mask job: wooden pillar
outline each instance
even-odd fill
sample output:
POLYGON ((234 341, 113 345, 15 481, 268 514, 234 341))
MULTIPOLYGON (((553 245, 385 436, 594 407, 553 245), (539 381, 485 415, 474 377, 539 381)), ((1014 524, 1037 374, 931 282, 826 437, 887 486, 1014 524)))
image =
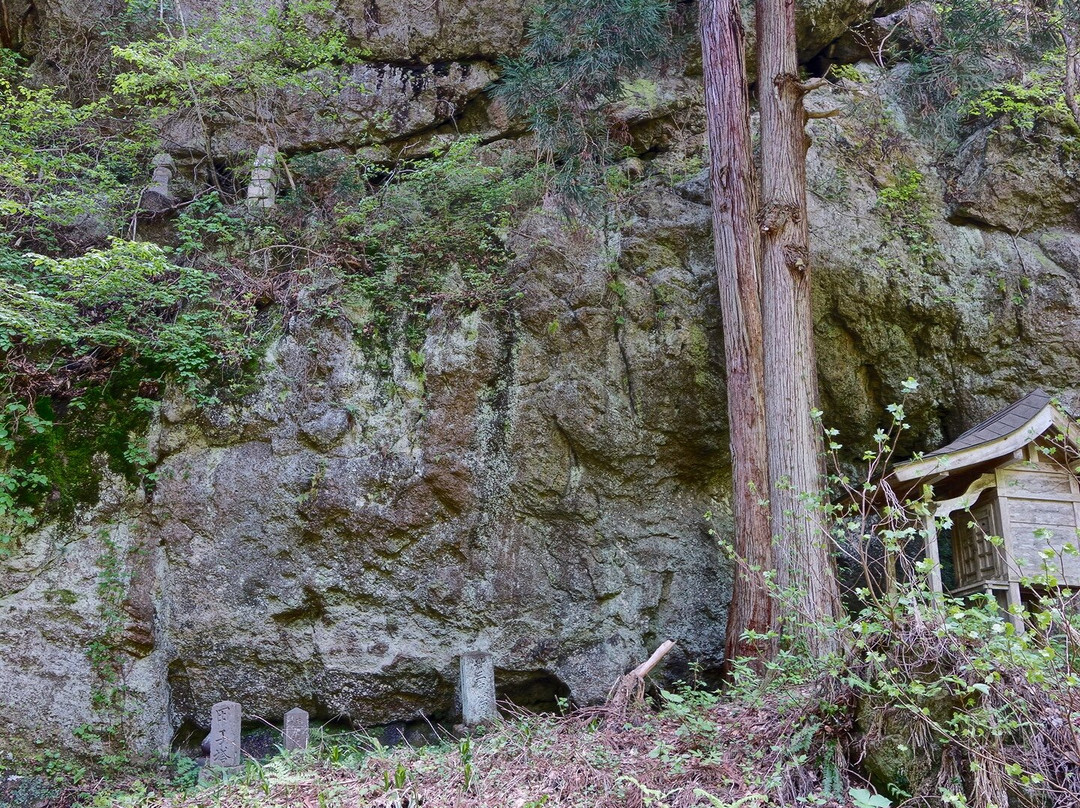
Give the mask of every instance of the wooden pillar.
POLYGON ((931 591, 936 594, 941 594, 943 591, 939 548, 936 527, 936 522, 933 514, 927 514, 924 518, 924 527, 926 535, 926 557, 933 565, 929 575, 929 583, 931 591))
POLYGON ((1010 580, 1007 595, 1007 604, 1009 612, 1009 618, 1017 634, 1024 633, 1025 628, 1021 612, 1021 598, 1019 582, 1014 580, 1010 580))
POLYGON ((1002 469, 996 471, 998 490, 997 504, 998 524, 1002 539, 1004 576, 1008 583, 1006 598, 1010 621, 1019 635, 1025 631, 1021 611, 1022 607, 1019 580, 1022 573, 1017 563, 1014 547, 1010 508, 1011 499, 1003 493, 1007 488, 1003 485, 1002 469))

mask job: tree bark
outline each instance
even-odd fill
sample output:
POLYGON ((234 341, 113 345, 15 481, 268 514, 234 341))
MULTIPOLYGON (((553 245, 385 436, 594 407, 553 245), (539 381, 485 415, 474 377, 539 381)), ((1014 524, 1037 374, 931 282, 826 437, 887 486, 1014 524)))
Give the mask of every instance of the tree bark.
POLYGON ((1078 9, 1076 0, 1065 0, 1062 13, 1062 36, 1065 46, 1065 66, 1063 90, 1066 104, 1077 126, 1080 127, 1080 101, 1077 96, 1080 91, 1080 9, 1078 9))
POLYGON ((772 569, 772 550, 768 508, 763 503, 768 494, 768 452, 766 443, 760 276, 760 248, 757 230, 758 200, 750 127, 750 108, 746 74, 743 27, 738 0, 702 0, 699 10, 711 175, 711 194, 714 246, 724 334, 728 408, 734 484, 734 550, 738 559, 727 628, 726 659, 753 658, 760 669, 775 653, 774 639, 742 639, 745 630, 765 635, 774 629, 774 612, 762 572, 772 569))
POLYGON ((814 350, 806 195, 806 119, 796 53, 794 0, 757 0, 758 87, 761 114, 762 208, 760 216, 766 405, 772 522, 777 579, 780 588, 794 593, 795 609, 783 629, 785 636, 804 640, 810 653, 819 655, 835 648, 835 633, 821 627, 839 614, 839 597, 829 543, 813 507, 824 496, 820 433, 811 413, 817 400, 816 359, 814 350))

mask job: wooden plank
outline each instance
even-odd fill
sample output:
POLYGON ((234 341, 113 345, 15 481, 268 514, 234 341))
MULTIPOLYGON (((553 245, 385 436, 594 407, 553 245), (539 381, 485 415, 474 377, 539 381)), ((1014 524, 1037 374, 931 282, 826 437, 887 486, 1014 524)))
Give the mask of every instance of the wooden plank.
POLYGON ((1001 496, 1000 491, 996 501, 999 531, 998 535, 1003 539, 1002 550, 1002 559, 1003 563, 1002 576, 1010 580, 1019 577, 1019 571, 1016 567, 1012 544, 1011 513, 1012 504, 1008 496, 1001 496))
POLYGON ((1032 417, 1026 426, 1009 435, 949 454, 937 455, 899 465, 893 470, 897 481, 915 480, 935 472, 948 472, 1012 454, 1052 428, 1056 428, 1055 434, 1060 431, 1073 446, 1080 447, 1080 427, 1057 411, 1053 404, 1048 404, 1032 417))
POLYGON ((1022 608, 1019 584, 1014 581, 1010 581, 1007 596, 1007 606, 1009 613, 1009 617, 1014 627, 1017 634, 1023 634, 1025 627, 1023 621, 1021 612, 1022 608))
POLYGON ((1076 521, 1074 508, 1072 502, 1063 502, 1044 499, 1014 498, 1009 496, 1009 515, 1011 520, 1017 522, 1040 524, 1049 528, 1059 526, 1076 527, 1076 521))
MULTIPOLYGON (((1073 497, 1080 495, 1080 481, 1078 481, 1076 474, 1069 472, 1068 476, 1070 487, 1070 491, 1073 497)), ((1074 499, 1072 504, 1073 510, 1073 524, 1080 528, 1080 501, 1074 499)), ((1080 541, 1074 543, 1080 546, 1080 541)))
POLYGON ((1005 575, 1005 564, 1001 547, 988 541, 986 537, 1000 535, 998 523, 993 500, 973 508, 954 523, 954 562, 958 586, 964 586, 981 581, 998 578, 1005 575), (975 527, 968 527, 973 522, 975 527))
POLYGON ((953 546, 954 568, 957 586, 966 586, 978 580, 978 566, 976 560, 976 542, 978 538, 978 530, 969 526, 969 522, 977 522, 974 515, 963 513, 960 520, 954 521, 953 536, 953 546))
POLYGON ((1070 476, 1067 472, 1052 470, 1032 470, 1020 467, 1003 470, 999 484, 1008 496, 1033 495, 1054 495, 1053 498, 1070 498, 1073 494, 1070 483, 1070 476))
POLYGON ((995 474, 988 473, 982 475, 971 483, 965 492, 961 495, 948 500, 944 500, 935 504, 934 515, 939 518, 947 516, 957 510, 967 510, 975 503, 983 490, 995 486, 997 481, 995 474))
POLYGON ((1051 500, 1069 503, 1080 502, 1080 495, 1071 493, 1057 494, 1047 494, 1029 493, 1018 491, 1009 491, 1008 496, 1015 499, 1040 500, 1051 500))
POLYGON ((1048 566, 1061 585, 1080 586, 1080 556, 1062 553, 1062 549, 1067 543, 1080 548, 1080 543, 1075 528, 1070 526, 1051 528, 1035 523, 1013 523, 1014 541, 1013 550, 1016 563, 1023 576, 1037 576, 1043 573, 1044 565, 1048 566), (1036 531, 1049 530, 1051 535, 1043 538, 1035 538, 1036 531), (1044 559, 1042 552, 1049 548, 1056 553, 1049 559, 1044 559))

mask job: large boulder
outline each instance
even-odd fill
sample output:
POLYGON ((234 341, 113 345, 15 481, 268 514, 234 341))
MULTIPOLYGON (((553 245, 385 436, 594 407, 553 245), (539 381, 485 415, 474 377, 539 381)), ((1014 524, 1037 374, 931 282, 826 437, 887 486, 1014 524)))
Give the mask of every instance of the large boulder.
POLYGON ((953 219, 990 227, 1017 235, 1066 224, 1076 226, 1080 221, 1077 216, 1077 206, 1080 201, 1080 156, 1076 154, 1075 138, 1068 132, 1048 122, 1041 122, 1033 133, 1026 134, 1005 118, 975 132, 964 142, 953 161, 948 200, 952 205, 951 215, 953 219))
MULTIPOLYGON (((618 677, 668 637, 680 643, 665 676, 685 675, 689 662, 715 674, 721 661, 731 576, 703 514, 712 510, 721 524, 729 493, 721 345, 712 270, 706 254, 658 244, 647 226, 626 232, 623 248, 611 254, 596 237, 567 234, 557 215, 539 214, 523 233, 515 275, 522 302, 516 317, 435 315, 421 349, 395 344, 388 354, 359 342, 350 325, 296 329, 269 348, 253 391, 233 403, 200 410, 174 392, 163 403, 148 438, 157 480, 151 499, 104 489, 109 506, 90 507, 73 523, 38 531, 4 567, 0 643, 19 650, 0 661, 0 684, 21 694, 21 707, 2 713, 11 739, 41 737, 42 711, 23 708, 50 699, 45 731, 51 744, 71 745, 83 724, 106 729, 113 716, 93 706, 99 677, 85 650, 101 637, 103 556, 122 560, 123 623, 107 653, 128 675, 124 707, 131 747, 146 752, 163 746, 176 728, 205 724, 214 701, 236 699, 248 715, 274 720, 298 704, 319 720, 346 719, 360 725, 456 716, 457 657, 475 649, 491 651, 501 694, 534 705, 565 695, 582 704, 601 700, 618 677)), ((704 245, 708 209, 667 197, 664 243, 704 245)))

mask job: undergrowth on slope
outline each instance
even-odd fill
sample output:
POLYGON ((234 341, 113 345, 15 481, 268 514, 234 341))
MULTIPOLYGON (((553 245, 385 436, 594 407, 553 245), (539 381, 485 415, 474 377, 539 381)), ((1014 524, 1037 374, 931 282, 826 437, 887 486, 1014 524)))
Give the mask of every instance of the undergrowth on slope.
MULTIPOLYGON (((940 574, 940 565, 927 558, 927 520, 934 519, 936 532, 949 528, 951 518, 972 519, 970 512, 933 517, 933 489, 927 485, 901 496, 893 489, 888 472, 900 438, 908 427, 903 401, 888 407, 889 423, 878 430, 858 470, 840 463, 835 430, 826 430, 835 498, 821 509, 823 533, 831 536, 840 557, 856 574, 853 615, 843 628, 846 650, 818 680, 819 695, 841 724, 835 729, 849 761, 859 765, 872 782, 901 805, 998 806, 1070 806, 1080 791, 1080 594, 1060 585, 1061 558, 1079 553, 1075 542, 1043 549, 1041 569, 1031 569, 1021 582, 1028 594, 1024 607, 1013 615, 1002 610, 992 596, 977 595, 961 600, 932 591, 931 578, 940 574)), ((1065 471, 1080 475, 1079 459, 1063 435, 1045 453, 1065 471)), ((905 394, 915 394, 918 384, 911 378, 902 384, 905 394)), ((1001 537, 986 537, 990 543, 1001 543, 1001 537)))
POLYGON ((595 808, 682 808, 690 806, 842 806, 856 808, 943 806, 966 808, 1013 805, 1072 806, 1080 775, 1075 737, 1080 688, 1069 668, 1075 661, 1076 613, 1055 612, 1045 620, 1059 625, 1052 637, 1038 628, 1022 636, 1008 631, 1008 620, 992 604, 939 599, 918 587, 899 589, 890 614, 868 607, 850 625, 851 645, 843 655, 814 663, 795 653, 782 654, 761 678, 746 664, 735 665, 733 681, 723 694, 686 685, 654 690, 653 702, 624 712, 609 707, 580 709, 564 717, 509 712, 503 720, 470 738, 448 735, 434 746, 387 748, 363 733, 317 734, 311 749, 247 763, 242 773, 223 782, 183 788, 142 779, 117 794, 115 782, 97 793, 71 788, 64 804, 153 806, 163 808, 318 805, 323 806, 535 806, 595 808))
MULTIPOLYGON (((791 691, 783 698, 769 693, 757 704, 733 702, 687 686, 661 692, 656 710, 642 706, 625 716, 600 708, 577 711, 567 716, 515 714, 479 735, 446 738, 436 746, 386 748, 362 733, 317 736, 314 746, 305 752, 282 754, 264 762, 248 761, 242 774, 224 782, 165 794, 147 781, 130 782, 122 794, 107 789, 95 794, 70 790, 67 804, 164 806, 291 806, 302 804, 325 806, 363 805, 397 808, 413 805, 476 807, 488 806, 579 806, 583 808, 633 808, 637 806, 762 805, 806 790, 815 805, 846 804, 829 798, 815 769, 819 720, 809 718, 796 705, 798 693, 791 691)), ((846 801, 846 787, 837 779, 837 796, 846 801)))

